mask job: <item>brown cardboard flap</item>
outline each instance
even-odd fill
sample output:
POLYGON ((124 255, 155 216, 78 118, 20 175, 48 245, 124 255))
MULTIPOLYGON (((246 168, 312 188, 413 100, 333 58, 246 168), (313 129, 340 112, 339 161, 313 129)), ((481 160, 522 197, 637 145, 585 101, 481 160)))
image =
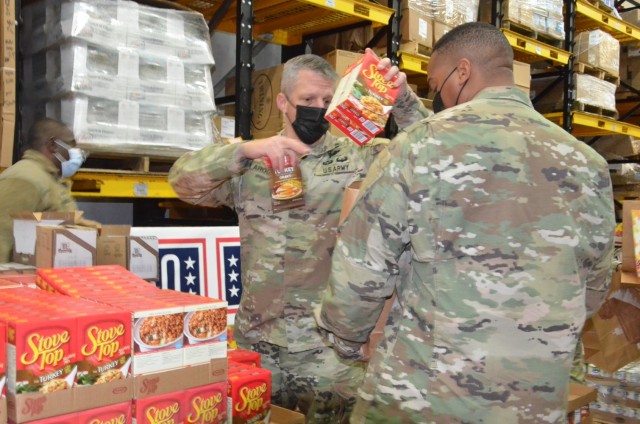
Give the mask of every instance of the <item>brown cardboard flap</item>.
POLYGON ((8 392, 7 396, 8 418, 15 423, 22 423, 74 412, 73 390, 68 389, 47 394, 39 393, 26 393, 17 395, 8 392))
POLYGON ((131 227, 130 225, 102 225, 99 231, 99 236, 129 236, 131 227))
POLYGON ((622 235, 623 239, 622 248, 622 271, 632 272, 636 272, 633 237, 632 218, 631 210, 640 210, 640 201, 636 200, 625 200, 623 203, 623 230, 622 235))
POLYGON ((88 386, 78 386, 74 387, 74 410, 81 411, 111 405, 124 402, 130 402, 133 398, 133 377, 123 379, 101 384, 96 384, 88 386))
POLYGON ((567 410, 569 412, 574 411, 588 404, 597 400, 597 390, 594 388, 580 384, 570 383, 569 394, 569 398, 567 410))
POLYGON ((345 187, 344 193, 341 213, 339 219, 339 225, 343 223, 346 218, 353 207, 358 196, 362 181, 356 181, 345 187))
POLYGON ((134 377, 134 399, 146 398, 159 395, 188 389, 210 384, 227 381, 227 358, 221 358, 212 360, 208 363, 170 370, 153 373, 145 374, 134 377))

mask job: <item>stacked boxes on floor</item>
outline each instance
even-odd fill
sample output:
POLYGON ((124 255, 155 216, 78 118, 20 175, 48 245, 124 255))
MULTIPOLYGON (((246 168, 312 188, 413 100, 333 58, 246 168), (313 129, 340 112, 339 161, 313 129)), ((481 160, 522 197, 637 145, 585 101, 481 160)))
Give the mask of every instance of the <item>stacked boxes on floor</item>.
POLYGON ((594 423, 613 423, 636 424, 640 423, 640 363, 635 362, 625 366, 614 373, 607 373, 589 364, 586 384, 598 390, 598 397, 596 402, 592 402, 589 406, 594 423))
MULTIPOLYGON (((118 266, 38 269, 37 288, 8 288, 0 290, 0 325, 0 338, 3 329, 8 328, 7 392, 9 421, 17 423, 48 419, 41 422, 90 422, 88 414, 95 418, 106 417, 122 422, 150 423, 170 419, 180 422, 225 423, 227 414, 226 302, 173 291, 162 290, 118 266)), ((3 361, 0 355, 0 383, 3 361)), ((3 409, 0 401, 0 420, 3 409)))
POLYGON ((270 371, 260 368, 260 354, 245 350, 234 350, 229 352, 228 373, 228 392, 227 415, 234 424, 261 422, 269 422, 271 414, 271 375, 270 371))
POLYGON ((206 23, 199 13, 149 7, 130 1, 92 0, 39 1, 24 8, 24 29, 22 33, 23 64, 25 76, 23 122, 25 129, 36 119, 46 116, 63 121, 72 129, 80 146, 91 152, 124 153, 162 157, 176 157, 186 151, 198 149, 211 143, 213 136, 212 114, 215 110, 211 74, 214 62, 206 23))
POLYGON ((14 0, 6 0, 0 6, 0 24, 2 27, 0 31, 0 61, 1 65, 0 76, 0 107, 1 111, 0 122, 0 168, 7 167, 12 164, 16 113, 16 39, 15 35, 16 27, 16 19, 15 12, 16 6, 14 0))

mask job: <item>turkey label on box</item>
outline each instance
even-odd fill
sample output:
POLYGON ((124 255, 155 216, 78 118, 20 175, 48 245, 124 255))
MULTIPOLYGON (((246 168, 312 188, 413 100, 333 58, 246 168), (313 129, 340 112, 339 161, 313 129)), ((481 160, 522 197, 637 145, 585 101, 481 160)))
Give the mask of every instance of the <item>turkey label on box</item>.
POLYGON ((398 95, 398 88, 393 86, 395 78, 387 82, 382 74, 378 69, 379 58, 369 51, 345 71, 345 75, 341 79, 325 117, 330 122, 359 145, 363 145, 383 131, 394 103, 398 95))

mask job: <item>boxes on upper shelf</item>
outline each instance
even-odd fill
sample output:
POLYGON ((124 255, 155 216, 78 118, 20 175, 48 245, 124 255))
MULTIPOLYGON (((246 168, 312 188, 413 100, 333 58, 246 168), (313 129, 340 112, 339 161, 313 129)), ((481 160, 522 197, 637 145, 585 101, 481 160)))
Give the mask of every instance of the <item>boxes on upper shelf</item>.
POLYGON ((564 27, 563 4, 563 0, 508 0, 502 3, 503 9, 503 19, 510 22, 524 27, 532 32, 534 36, 543 35, 559 41, 564 40, 565 36, 564 27))
POLYGON ((576 35, 574 54, 577 61, 605 71, 614 76, 618 76, 620 71, 620 43, 611 35, 601 30, 597 29, 595 30, 582 32, 576 35))
POLYGON ((23 61, 24 88, 25 96, 33 101, 39 99, 47 99, 70 93, 82 94, 114 100, 127 99, 144 103, 174 106, 192 110, 211 111, 215 110, 210 66, 205 64, 195 64, 185 63, 177 57, 148 55, 144 51, 128 48, 116 49, 76 39, 71 39, 63 43, 25 57, 23 61))
MULTIPOLYGON (((62 121, 73 131, 78 146, 90 152, 100 152, 111 153, 116 152, 159 157, 177 157, 188 151, 196 150, 211 144, 213 139, 212 112, 193 111, 175 107, 148 104, 127 100, 117 101, 80 95, 50 100, 46 105, 46 116, 62 121)), ((32 120, 43 116, 33 116, 32 120)))
POLYGON ((209 41, 209 33, 207 25, 200 13, 144 6, 132 1, 92 0, 59 0, 54 2, 43 0, 27 6, 23 9, 22 48, 24 54, 29 55, 60 42, 71 37, 114 48, 131 48, 159 56, 174 56, 186 63, 215 64, 209 41))

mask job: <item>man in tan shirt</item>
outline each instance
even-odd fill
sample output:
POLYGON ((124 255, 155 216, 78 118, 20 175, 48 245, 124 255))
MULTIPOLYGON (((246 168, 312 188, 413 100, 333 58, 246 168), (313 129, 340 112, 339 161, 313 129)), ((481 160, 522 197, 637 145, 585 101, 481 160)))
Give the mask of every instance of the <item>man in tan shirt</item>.
POLYGON ((13 243, 13 226, 11 214, 22 211, 42 212, 47 211, 72 211, 78 208, 70 193, 70 188, 65 179, 73 175, 85 160, 81 150, 76 148, 73 132, 64 124, 53 119, 44 119, 36 122, 29 131, 26 148, 22 159, 0 174, 0 263, 10 262, 13 243))

